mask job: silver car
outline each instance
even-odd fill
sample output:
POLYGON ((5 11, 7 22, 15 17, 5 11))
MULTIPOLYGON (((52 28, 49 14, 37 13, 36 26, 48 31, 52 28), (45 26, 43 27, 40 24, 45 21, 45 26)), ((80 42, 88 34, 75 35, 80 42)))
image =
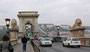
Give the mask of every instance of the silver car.
POLYGON ((42 38, 42 40, 41 38, 39 42, 40 46, 46 46, 47 45, 52 46, 52 42, 50 38, 42 38))

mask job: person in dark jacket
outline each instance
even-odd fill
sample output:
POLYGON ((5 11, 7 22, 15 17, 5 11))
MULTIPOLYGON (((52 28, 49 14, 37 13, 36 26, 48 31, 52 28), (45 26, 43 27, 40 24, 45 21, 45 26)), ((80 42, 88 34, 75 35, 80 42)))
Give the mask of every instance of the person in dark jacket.
POLYGON ((25 36, 21 38, 21 41, 23 45, 23 52, 26 52, 26 44, 28 40, 26 36, 25 36))

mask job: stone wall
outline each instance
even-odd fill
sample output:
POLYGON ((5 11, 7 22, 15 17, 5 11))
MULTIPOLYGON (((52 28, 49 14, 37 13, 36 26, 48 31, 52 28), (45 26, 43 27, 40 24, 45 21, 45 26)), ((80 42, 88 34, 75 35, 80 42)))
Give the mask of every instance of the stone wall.
POLYGON ((82 45, 83 46, 90 46, 90 38, 85 37, 81 37, 83 38, 80 38, 82 45))

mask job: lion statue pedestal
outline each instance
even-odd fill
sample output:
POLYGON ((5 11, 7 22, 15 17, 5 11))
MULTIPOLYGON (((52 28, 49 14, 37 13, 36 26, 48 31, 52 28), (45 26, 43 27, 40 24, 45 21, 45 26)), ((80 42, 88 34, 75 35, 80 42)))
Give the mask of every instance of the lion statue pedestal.
POLYGON ((74 37, 84 37, 84 30, 86 29, 82 26, 82 22, 79 18, 77 19, 76 19, 75 23, 70 30, 71 36, 74 37))
POLYGON ((10 39, 13 40, 17 40, 17 30, 18 32, 17 27, 17 21, 14 19, 12 19, 11 24, 10 34, 11 32, 10 37, 10 39))
POLYGON ((84 34, 85 27, 82 26, 82 21, 80 19, 76 19, 75 23, 70 30, 70 32, 73 38, 74 37, 79 37, 81 41, 81 44, 84 46, 90 46, 90 37, 86 37, 84 34))

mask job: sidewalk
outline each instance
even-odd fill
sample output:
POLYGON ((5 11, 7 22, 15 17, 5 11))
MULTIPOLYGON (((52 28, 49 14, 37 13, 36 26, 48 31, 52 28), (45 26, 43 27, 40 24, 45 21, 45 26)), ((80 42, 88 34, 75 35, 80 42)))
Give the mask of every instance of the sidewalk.
MULTIPOLYGON (((20 43, 21 44, 17 44, 14 48, 14 52, 23 52, 22 48, 22 44, 20 43)), ((31 44, 29 43, 27 43, 27 48, 26 52, 34 52, 31 44)))

